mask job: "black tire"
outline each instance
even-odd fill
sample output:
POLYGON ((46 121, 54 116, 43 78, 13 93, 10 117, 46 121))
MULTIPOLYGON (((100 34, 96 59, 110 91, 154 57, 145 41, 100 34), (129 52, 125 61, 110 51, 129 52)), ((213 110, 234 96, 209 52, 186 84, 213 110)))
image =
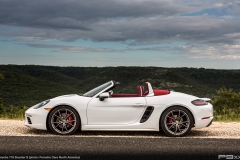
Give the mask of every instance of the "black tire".
POLYGON ((80 123, 80 118, 76 110, 68 106, 61 106, 54 108, 50 114, 48 120, 48 124, 50 131, 54 133, 54 134, 65 135, 69 135, 74 133, 78 130, 80 123))
POLYGON ((186 109, 182 107, 176 106, 168 108, 164 111, 161 117, 160 124, 160 126, 163 132, 167 135, 173 137, 180 137, 185 135, 188 134, 191 129, 193 125, 193 118, 191 113, 186 109))

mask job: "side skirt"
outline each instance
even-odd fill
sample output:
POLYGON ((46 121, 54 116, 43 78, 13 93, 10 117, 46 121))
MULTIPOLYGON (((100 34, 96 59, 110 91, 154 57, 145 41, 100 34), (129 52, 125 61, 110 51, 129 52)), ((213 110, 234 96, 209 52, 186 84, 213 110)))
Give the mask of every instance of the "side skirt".
POLYGON ((95 130, 102 131, 158 131, 158 129, 157 128, 153 128, 146 126, 148 125, 143 125, 143 123, 137 123, 137 124, 121 125, 82 125, 82 130, 85 131, 95 130))

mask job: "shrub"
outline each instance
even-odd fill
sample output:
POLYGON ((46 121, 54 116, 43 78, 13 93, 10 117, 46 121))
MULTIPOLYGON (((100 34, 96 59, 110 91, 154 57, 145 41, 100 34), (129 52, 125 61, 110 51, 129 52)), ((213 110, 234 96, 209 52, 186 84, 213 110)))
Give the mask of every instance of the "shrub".
POLYGON ((211 101, 214 107, 214 114, 215 120, 224 121, 239 121, 240 119, 240 93, 237 93, 232 90, 234 89, 227 89, 224 87, 217 91, 217 95, 219 95, 211 101))
POLYGON ((0 99, 0 118, 5 119, 24 119, 25 117, 25 112, 28 108, 27 106, 19 107, 11 105, 6 109, 7 108, 4 108, 2 101, 2 99, 0 99))
POLYGON ((24 119, 25 117, 25 112, 28 108, 27 106, 19 107, 10 105, 10 106, 6 112, 4 113, 6 114, 3 114, 2 118, 7 119, 24 119))

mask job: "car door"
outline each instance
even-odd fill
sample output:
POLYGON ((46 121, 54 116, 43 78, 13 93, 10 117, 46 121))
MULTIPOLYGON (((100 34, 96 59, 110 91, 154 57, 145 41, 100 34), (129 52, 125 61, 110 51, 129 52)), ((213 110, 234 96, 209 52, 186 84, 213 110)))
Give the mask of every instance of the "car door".
POLYGON ((146 99, 143 97, 110 97, 112 98, 107 98, 103 100, 105 101, 100 101, 99 98, 93 98, 88 104, 87 111, 88 125, 119 125, 130 124, 135 122, 140 118, 143 113, 146 106, 146 99))

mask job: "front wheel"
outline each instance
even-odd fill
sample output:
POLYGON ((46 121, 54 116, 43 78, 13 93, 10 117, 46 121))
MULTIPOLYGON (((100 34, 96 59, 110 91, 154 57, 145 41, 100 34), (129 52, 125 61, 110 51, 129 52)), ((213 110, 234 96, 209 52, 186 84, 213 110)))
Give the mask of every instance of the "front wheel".
POLYGON ((50 113, 48 120, 48 125, 51 131, 56 134, 65 135, 72 134, 76 132, 76 131, 79 127, 80 123, 80 119, 78 114, 76 110, 70 107, 66 106, 60 106, 56 108, 50 113))
POLYGON ((190 112, 186 109, 185 108, 176 106, 177 107, 172 107, 164 111, 164 113, 162 114, 160 123, 161 127, 165 134, 166 134, 169 136, 176 137, 180 137, 186 135, 191 129, 193 125, 193 118, 190 112))

